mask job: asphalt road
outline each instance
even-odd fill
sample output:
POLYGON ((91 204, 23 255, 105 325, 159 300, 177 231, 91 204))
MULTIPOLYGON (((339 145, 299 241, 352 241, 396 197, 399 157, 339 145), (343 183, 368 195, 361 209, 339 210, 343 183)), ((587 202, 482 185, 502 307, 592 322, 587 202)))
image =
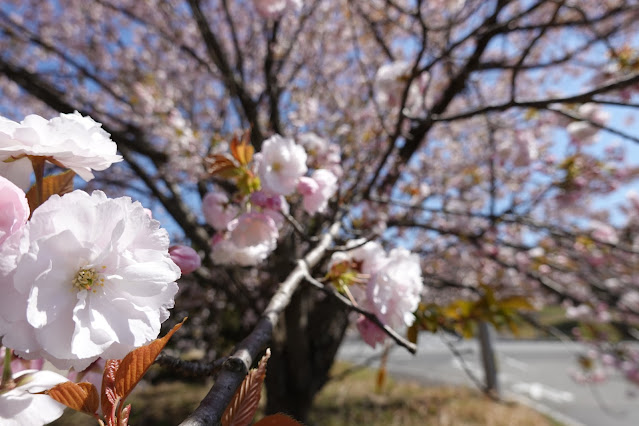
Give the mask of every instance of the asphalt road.
MULTIPOLYGON (((639 389, 616 377, 602 384, 593 385, 576 383, 568 373, 577 369, 576 355, 584 350, 582 346, 551 341, 523 341, 497 340, 495 343, 501 395, 519 400, 551 416, 568 426, 584 425, 589 426, 639 426, 639 389), (631 395, 634 389, 636 396, 631 395)), ((454 346, 464 359, 463 363, 453 354, 439 336, 421 335, 417 355, 413 356, 401 347, 392 348, 387 369, 395 377, 412 379, 427 383, 443 383, 473 386, 472 382, 464 371, 463 364, 479 379, 483 378, 478 343, 474 340, 456 342, 454 346)), ((357 363, 363 363, 380 353, 380 349, 374 350, 357 338, 348 338, 338 353, 338 358, 357 363)), ((380 361, 374 361, 371 366, 378 366, 380 361)))

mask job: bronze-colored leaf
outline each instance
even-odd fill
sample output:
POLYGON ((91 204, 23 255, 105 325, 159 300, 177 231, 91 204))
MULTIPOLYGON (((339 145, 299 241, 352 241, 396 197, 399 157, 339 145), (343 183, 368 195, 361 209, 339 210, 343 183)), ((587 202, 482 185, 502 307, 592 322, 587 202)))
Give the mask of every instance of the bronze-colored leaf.
POLYGON ((115 383, 116 395, 124 401, 128 395, 140 380, 153 363, 157 357, 174 333, 179 330, 187 318, 184 318, 182 322, 173 327, 165 336, 132 351, 123 358, 120 365, 115 374, 115 383))
POLYGON ((232 139, 230 146, 232 156, 241 164, 239 165, 245 166, 251 161, 253 157, 254 149, 250 142, 250 131, 247 131, 243 134, 241 143, 236 136, 232 139))
POLYGON ((230 159, 224 155, 220 154, 213 154, 215 155, 208 156, 205 161, 206 163, 206 170, 211 176, 224 173, 237 168, 237 165, 230 159))
POLYGON ((261 420, 254 424, 254 426, 303 426, 303 424, 290 417, 286 415, 281 413, 276 414, 267 416, 261 419, 261 420))
POLYGON ((223 426, 244 426, 249 425, 254 416, 257 409, 261 395, 262 386, 266 373, 266 366, 271 354, 270 349, 267 349, 265 354, 260 361, 256 369, 251 369, 236 392, 231 402, 227 407, 222 417, 221 421, 223 426))
MULTIPOLYGON (((43 178, 42 187, 42 202, 46 201, 50 196, 55 194, 59 195, 63 195, 69 192, 73 191, 73 179, 76 175, 72 170, 68 170, 59 174, 47 176, 43 178)), ((26 196, 32 213, 39 205, 37 199, 36 185, 33 185, 26 194, 26 196)))
POLYGON ((98 392, 94 385, 88 382, 76 383, 68 381, 59 384, 46 391, 42 392, 68 407, 81 412, 94 416, 99 406, 99 397, 98 392))

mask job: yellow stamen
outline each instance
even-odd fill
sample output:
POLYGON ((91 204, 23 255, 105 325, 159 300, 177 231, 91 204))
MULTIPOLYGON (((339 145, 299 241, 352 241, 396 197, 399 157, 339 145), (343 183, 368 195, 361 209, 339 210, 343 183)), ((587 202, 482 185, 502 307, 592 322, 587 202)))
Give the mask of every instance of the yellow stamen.
MULTIPOLYGON (((92 290, 93 286, 104 286, 104 278, 93 268, 81 268, 76 275, 72 282, 73 287, 78 290, 92 290)), ((102 266, 103 271, 107 266, 102 266)))

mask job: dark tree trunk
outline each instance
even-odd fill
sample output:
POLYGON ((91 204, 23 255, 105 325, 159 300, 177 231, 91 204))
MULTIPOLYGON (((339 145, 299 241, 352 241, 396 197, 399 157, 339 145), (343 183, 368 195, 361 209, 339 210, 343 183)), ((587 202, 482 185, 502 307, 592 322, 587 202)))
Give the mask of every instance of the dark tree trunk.
POLYGON ((338 302, 319 293, 314 289, 303 286, 295 293, 278 326, 274 333, 271 358, 269 361, 266 379, 267 399, 266 412, 270 414, 284 412, 303 422, 307 419, 315 396, 328 380, 328 374, 348 324, 348 312, 338 302))

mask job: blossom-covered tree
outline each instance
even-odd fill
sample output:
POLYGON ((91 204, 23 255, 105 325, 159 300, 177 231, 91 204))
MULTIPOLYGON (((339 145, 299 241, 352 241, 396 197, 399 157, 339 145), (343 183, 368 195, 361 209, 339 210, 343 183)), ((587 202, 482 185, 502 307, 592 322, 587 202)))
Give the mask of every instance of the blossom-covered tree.
MULTIPOLYGON (((511 325, 514 308, 560 303, 589 322, 612 322, 630 330, 636 323, 639 305, 637 277, 637 195, 630 192, 619 213, 597 200, 617 192, 637 176, 637 166, 625 153, 639 138, 631 118, 639 104, 639 50, 636 25, 639 9, 634 1, 384 0, 231 1, 223 0, 128 1, 124 0, 8 1, 0 7, 0 114, 10 118, 0 124, 0 174, 24 187, 28 144, 88 180, 114 161, 108 172, 100 172, 87 185, 149 201, 177 238, 202 254, 203 264, 176 297, 176 310, 191 314, 191 341, 217 359, 230 341, 244 337, 231 358, 249 365, 269 339, 273 350, 267 378, 268 411, 286 411, 303 420, 317 391, 324 382, 351 316, 370 345, 393 336, 410 348, 398 333, 444 327, 472 336, 477 320, 511 325), (64 135, 40 142, 42 125, 57 127, 28 116, 35 113, 50 119, 57 114, 97 146, 109 133, 124 161, 106 144, 100 148, 102 163, 74 165, 85 153, 64 135), (96 130, 85 116, 103 124, 96 130), (12 140, 25 141, 18 150, 12 140)), ((218 418, 232 396, 224 387, 237 387, 246 370, 228 362, 220 371, 215 387, 187 425, 218 418)), ((637 357, 605 347, 632 381, 638 369, 637 357)), ((169 287, 178 273, 172 265, 163 282, 169 287)), ((122 212, 135 208, 120 200, 122 212)))

